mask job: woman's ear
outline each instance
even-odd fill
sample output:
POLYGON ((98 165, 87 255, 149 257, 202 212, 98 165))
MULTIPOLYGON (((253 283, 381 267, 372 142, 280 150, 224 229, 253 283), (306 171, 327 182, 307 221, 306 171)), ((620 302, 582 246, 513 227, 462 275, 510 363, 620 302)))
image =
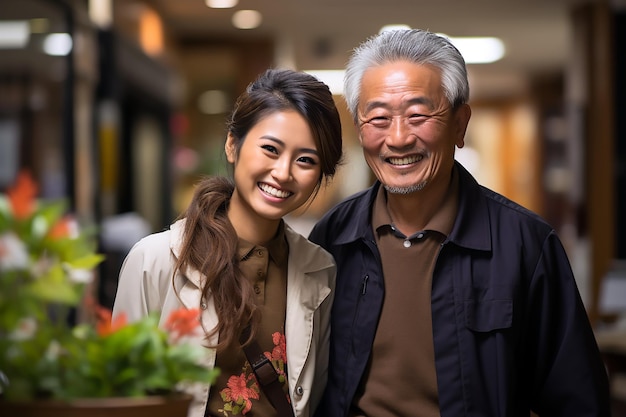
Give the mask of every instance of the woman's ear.
POLYGON ((228 133, 226 142, 224 147, 228 162, 232 164, 234 164, 236 160, 236 148, 235 139, 231 133, 228 133))

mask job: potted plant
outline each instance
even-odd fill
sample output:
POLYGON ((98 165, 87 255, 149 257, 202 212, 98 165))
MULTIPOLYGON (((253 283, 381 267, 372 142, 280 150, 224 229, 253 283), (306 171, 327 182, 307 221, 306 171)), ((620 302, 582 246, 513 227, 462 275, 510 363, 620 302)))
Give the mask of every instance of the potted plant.
MULTIPOLYGON (((77 415, 97 416, 111 407, 123 405, 136 417, 136 401, 127 398, 142 398, 152 417, 158 417, 161 408, 166 416, 173 416, 176 408, 185 416, 191 397, 178 395, 181 383, 211 382, 219 371, 206 369, 200 362, 204 354, 202 348, 185 342, 198 327, 198 310, 184 310, 174 312, 163 329, 158 326, 158 316, 148 316, 139 322, 127 323, 123 314, 112 321, 110 311, 98 306, 88 294, 95 268, 104 258, 96 252, 95 231, 79 228, 77 221, 66 215, 66 202, 37 200, 37 186, 28 173, 19 174, 16 185, 0 196, 0 415, 43 415, 40 407, 55 409, 54 415, 72 416, 71 411, 60 412, 61 407, 77 409, 77 415), (81 313, 79 321, 74 318, 77 312, 81 313), (85 407, 92 407, 88 414, 85 407)), ((117 410, 115 416, 125 416, 117 410)))

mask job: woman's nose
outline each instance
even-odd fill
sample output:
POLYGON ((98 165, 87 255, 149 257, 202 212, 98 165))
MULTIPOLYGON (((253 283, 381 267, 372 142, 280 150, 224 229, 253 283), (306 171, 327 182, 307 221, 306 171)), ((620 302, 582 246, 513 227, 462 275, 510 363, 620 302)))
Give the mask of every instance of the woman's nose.
POLYGON ((286 158, 278 158, 272 170, 271 174, 274 179, 280 182, 284 182, 288 181, 292 179, 291 166, 291 162, 286 158))

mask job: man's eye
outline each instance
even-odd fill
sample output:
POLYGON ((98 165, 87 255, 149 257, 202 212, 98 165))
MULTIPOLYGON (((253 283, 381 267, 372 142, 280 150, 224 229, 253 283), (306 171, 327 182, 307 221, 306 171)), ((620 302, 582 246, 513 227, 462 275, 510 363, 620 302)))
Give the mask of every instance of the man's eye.
POLYGON ((429 115, 419 114, 412 114, 408 119, 408 124, 411 125, 419 125, 423 123, 429 119, 429 115))
POLYGON ((390 119, 386 117, 382 116, 378 116, 380 117, 376 117, 369 119, 368 123, 378 127, 382 127, 386 126, 390 123, 390 119))

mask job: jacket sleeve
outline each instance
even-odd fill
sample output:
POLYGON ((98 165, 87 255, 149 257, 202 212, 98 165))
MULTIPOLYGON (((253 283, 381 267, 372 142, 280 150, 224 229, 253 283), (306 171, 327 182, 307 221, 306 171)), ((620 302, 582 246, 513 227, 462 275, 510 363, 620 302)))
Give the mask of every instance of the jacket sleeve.
POLYGON ((541 256, 531 282, 528 309, 530 317, 529 323, 537 364, 532 387, 532 409, 539 415, 572 417, 577 416, 610 416, 610 400, 608 378, 588 317, 578 291, 572 271, 564 249, 558 238, 553 231, 544 242, 541 256))
POLYGON ((161 303, 162 283, 167 281, 165 277, 167 273, 159 263, 169 259, 168 254, 161 253, 164 247, 168 249, 167 242, 162 242, 163 236, 151 235, 141 240, 133 246, 123 262, 119 276, 117 291, 113 307, 113 318, 124 312, 129 322, 137 321, 151 312, 161 309, 161 303))

